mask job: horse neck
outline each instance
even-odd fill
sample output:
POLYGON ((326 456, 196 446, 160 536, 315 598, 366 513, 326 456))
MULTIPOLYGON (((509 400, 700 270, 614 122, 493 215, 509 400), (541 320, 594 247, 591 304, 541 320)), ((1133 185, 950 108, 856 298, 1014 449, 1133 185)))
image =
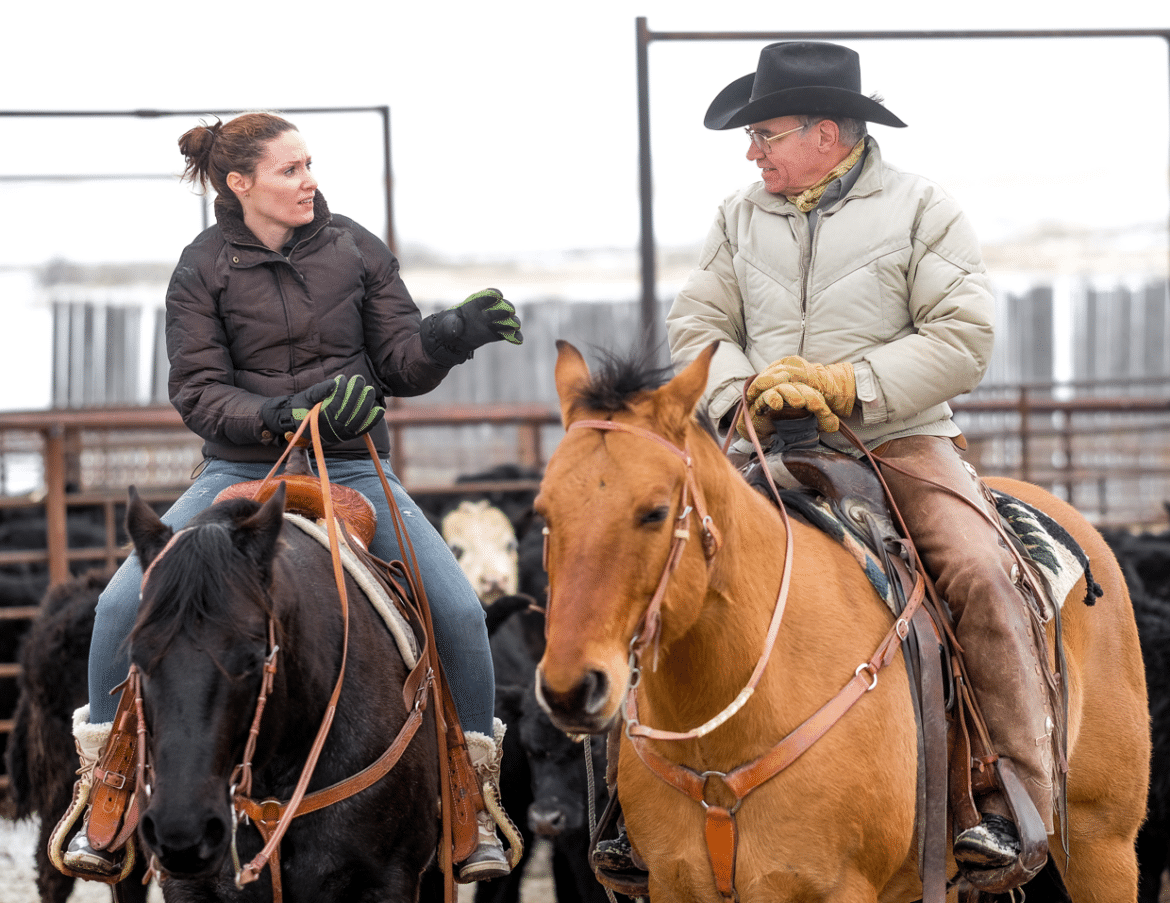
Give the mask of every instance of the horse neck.
POLYGON ((304 724, 311 722, 314 728, 324 714, 338 676, 342 639, 338 594, 326 558, 323 563, 315 555, 318 548, 313 541, 285 528, 288 546, 274 567, 274 578, 277 582, 274 598, 280 600, 278 642, 277 677, 270 706, 286 707, 295 714, 286 724, 297 735, 305 732, 304 724), (303 565, 306 560, 317 561, 321 570, 307 576, 303 565))

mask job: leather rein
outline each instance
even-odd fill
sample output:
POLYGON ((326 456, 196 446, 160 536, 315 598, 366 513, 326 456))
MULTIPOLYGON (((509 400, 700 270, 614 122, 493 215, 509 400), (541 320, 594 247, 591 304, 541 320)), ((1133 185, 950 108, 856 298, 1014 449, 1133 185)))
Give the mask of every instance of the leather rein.
MULTIPOLYGON (((233 813, 232 853, 237 888, 256 880, 266 864, 270 864, 274 902, 283 900, 278 846, 294 818, 333 805, 371 786, 393 769, 421 726, 435 679, 427 649, 428 634, 425 630, 418 660, 404 682, 403 697, 409 715, 396 736, 379 758, 358 773, 312 793, 305 793, 333 722, 344 679, 349 642, 349 606, 337 519, 334 515, 329 479, 317 421, 318 403, 302 423, 284 453, 264 482, 271 481, 307 425, 311 423, 311 437, 321 483, 323 508, 327 526, 334 577, 338 591, 343 630, 341 664, 324 716, 290 799, 251 799, 252 761, 260 731, 261 719, 277 673, 276 621, 271 614, 268 620, 267 654, 254 714, 240 765, 235 766, 229 782, 233 813), (240 866, 235 835, 241 822, 253 822, 265 842, 260 852, 247 864, 240 866)), ((146 727, 141 688, 142 676, 136 665, 130 665, 129 691, 133 693, 137 719, 137 781, 148 799, 152 789, 147 777, 152 770, 147 758, 146 727)), ((173 535, 143 574, 143 593, 155 565, 189 528, 182 528, 173 535)), ((401 542, 409 542, 396 505, 390 504, 401 542)), ((165 876, 152 857, 151 870, 162 880, 165 876)), ((377 461, 376 451, 367 436, 371 456, 377 461)), ((382 475, 388 498, 392 498, 382 475)))
MULTIPOLYGON (((567 427, 625 432, 655 441, 684 462, 685 474, 671 547, 660 579, 638 632, 631 641, 630 664, 631 675, 624 705, 625 734, 644 765, 661 780, 703 806, 706 815, 705 834, 709 857, 718 891, 724 900, 738 901, 735 878, 738 831, 736 816, 747 795, 789 766, 831 728, 864 694, 876 688, 878 672, 891 662, 910 629, 910 621, 926 596, 925 582, 920 572, 903 611, 868 661, 859 664, 852 677, 833 698, 761 756, 726 772, 709 770, 700 772, 664 757, 651 747, 648 740, 676 741, 701 738, 729 720, 753 695, 773 650, 788 597, 793 561, 793 534, 785 506, 779 505, 785 532, 785 559, 781 583, 764 645, 748 683, 725 709, 699 727, 683 732, 659 730, 640 723, 636 701, 640 684, 642 652, 653 639, 656 659, 663 598, 671 575, 676 569, 689 536, 687 523, 693 512, 699 519, 705 557, 709 566, 721 543, 720 535, 708 512, 694 473, 692 454, 652 431, 616 421, 579 419, 567 427), (736 801, 728 808, 711 799, 712 777, 732 792, 736 801), (693 508, 687 498, 694 496, 693 508)), ((768 474, 768 481, 779 503, 779 493, 768 474)))

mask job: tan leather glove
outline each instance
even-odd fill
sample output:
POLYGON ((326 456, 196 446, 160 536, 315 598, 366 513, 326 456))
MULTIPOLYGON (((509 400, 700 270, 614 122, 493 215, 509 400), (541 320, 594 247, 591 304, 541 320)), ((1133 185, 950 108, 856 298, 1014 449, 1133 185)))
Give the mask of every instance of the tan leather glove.
POLYGON ((824 432, 834 432, 839 429, 840 423, 838 416, 832 411, 825 398, 818 390, 802 383, 779 383, 760 394, 751 408, 753 426, 757 426, 757 434, 761 435, 758 426, 759 419, 766 419, 770 422, 767 430, 768 435, 775 430, 771 423, 771 418, 786 408, 803 409, 816 416, 818 423, 818 429, 824 432))
MULTIPOLYGON (((768 414, 770 409, 763 409, 758 413, 751 409, 747 409, 747 414, 750 418, 756 436, 763 444, 776 431, 771 418, 768 414)), ((746 426, 744 409, 741 408, 735 424, 735 428, 739 435, 746 440, 751 441, 751 436, 746 426)))
POLYGON ((756 400, 766 391, 783 384, 801 384, 816 390, 833 412, 841 416, 848 416, 852 411, 856 395, 854 370, 851 363, 845 362, 827 365, 809 362, 799 356, 793 355, 775 361, 758 374, 749 387, 747 394, 748 402, 754 409, 756 400))

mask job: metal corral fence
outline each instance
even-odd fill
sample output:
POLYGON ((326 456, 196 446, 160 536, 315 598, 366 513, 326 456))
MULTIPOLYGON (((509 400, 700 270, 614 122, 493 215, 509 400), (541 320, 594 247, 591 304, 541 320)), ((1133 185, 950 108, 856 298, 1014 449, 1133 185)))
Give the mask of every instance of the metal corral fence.
MULTIPOLYGON (((146 500, 167 505, 185 489, 201 459, 200 444, 170 407, 124 408, 0 413, 0 520, 8 520, 15 511, 35 511, 45 531, 33 548, 15 548, 8 536, 0 550, 0 566, 41 566, 54 583, 90 566, 115 564, 125 556, 120 526, 128 486, 135 485, 146 500), (69 525, 80 510, 105 534, 103 543, 83 547, 69 540, 69 525), (13 490, 32 475, 38 485, 25 493, 13 490)), ((987 386, 952 403, 970 446, 966 456, 982 474, 1012 476, 1042 485, 1073 505, 1099 526, 1161 526, 1167 519, 1165 503, 1170 501, 1170 377, 1137 381, 987 386)), ((430 406, 416 402, 398 404, 386 412, 393 434, 392 467, 412 492, 467 491, 467 485, 453 485, 459 473, 507 462, 540 470, 561 433, 559 412, 541 402, 430 406), (452 450, 470 441, 476 447, 475 466, 452 450)))
MULTIPOLYGON (((117 564, 128 554, 122 528, 127 486, 134 484, 146 500, 163 509, 183 491, 200 459, 200 444, 169 407, 7 413, 0 417, 0 527, 28 517, 34 529, 25 532, 24 547, 7 532, 0 553, 0 572, 26 576, 43 587, 94 567, 117 564), (33 472, 40 474, 35 491, 12 495, 9 489, 33 472)), ((1170 498, 1170 380, 1140 382, 988 387, 955 403, 957 417, 971 445, 967 456, 983 474, 1016 476, 1048 487, 1102 526, 1158 526, 1166 524, 1165 502, 1170 498)), ((469 491, 475 484, 454 485, 454 472, 442 484, 412 479, 416 472, 434 478, 433 462, 444 459, 453 442, 433 439, 436 432, 474 433, 481 469, 508 462, 541 469, 561 433, 559 414, 546 404, 534 403, 433 407, 414 403, 395 406, 386 414, 394 432, 394 468, 412 492, 469 491)), ((36 598, 21 604, 0 603, 0 698, 15 699, 16 643, 37 611, 36 598)), ((11 708, 0 709, 0 749, 11 729, 11 708)), ((7 777, 0 774, 0 796, 6 791, 7 777)))
POLYGON ((1149 378, 1141 380, 987 387, 954 403, 956 418, 970 444, 966 456, 981 474, 1009 476, 1038 484, 1071 504, 1099 527, 1166 528, 1170 490, 1170 378, 1149 378))

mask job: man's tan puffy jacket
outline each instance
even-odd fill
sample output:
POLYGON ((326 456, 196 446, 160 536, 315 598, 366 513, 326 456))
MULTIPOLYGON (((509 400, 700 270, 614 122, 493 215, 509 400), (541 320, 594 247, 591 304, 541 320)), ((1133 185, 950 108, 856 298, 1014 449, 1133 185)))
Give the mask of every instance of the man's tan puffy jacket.
MULTIPOLYGON (((672 358, 677 368, 687 364, 713 341, 720 340, 704 398, 708 412, 717 423, 739 402, 742 383, 773 361, 793 353, 817 363, 852 362, 855 368, 859 402, 846 422, 869 447, 888 439, 911 434, 958 435, 947 400, 975 388, 987 368, 993 344, 993 298, 974 231, 954 200, 934 183, 883 164, 877 144, 869 137, 858 180, 844 197, 821 210, 811 243, 807 216, 786 199, 770 194, 758 182, 724 200, 702 250, 699 268, 691 273, 666 318, 672 358)), ((852 449, 837 434, 823 434, 822 439, 841 448, 852 449)))

